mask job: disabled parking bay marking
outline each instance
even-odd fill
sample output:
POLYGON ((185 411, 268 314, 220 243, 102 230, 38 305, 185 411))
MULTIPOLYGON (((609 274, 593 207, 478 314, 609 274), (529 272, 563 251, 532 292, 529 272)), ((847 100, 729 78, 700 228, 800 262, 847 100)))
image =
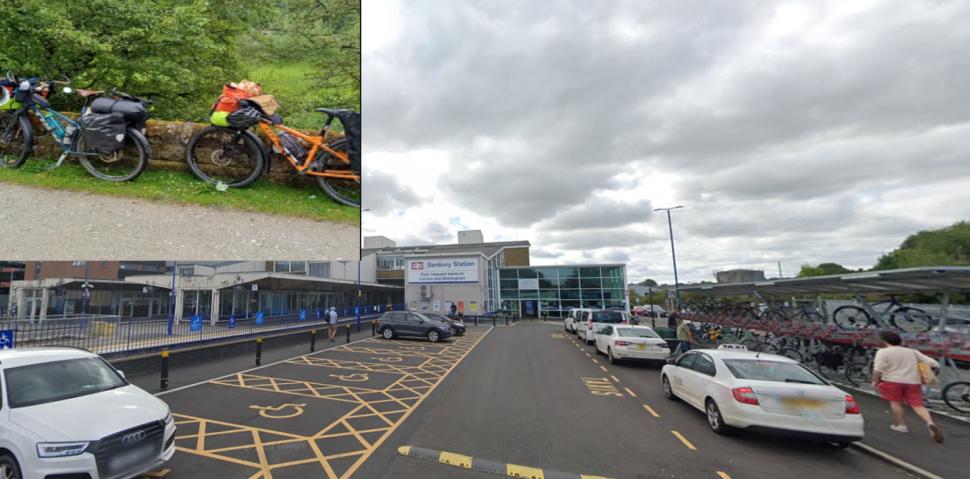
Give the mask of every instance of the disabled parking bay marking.
POLYGON ((288 403, 277 406, 265 406, 251 405, 250 409, 260 410, 259 411, 260 416, 271 419, 285 419, 299 416, 303 414, 306 404, 304 403, 292 404, 288 403), (273 414, 291 408, 294 410, 290 413, 273 414))

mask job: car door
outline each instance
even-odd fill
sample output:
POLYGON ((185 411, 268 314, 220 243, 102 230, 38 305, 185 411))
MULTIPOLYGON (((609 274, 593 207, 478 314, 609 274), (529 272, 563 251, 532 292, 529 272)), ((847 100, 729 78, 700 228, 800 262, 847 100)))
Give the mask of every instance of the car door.
POLYGON ((706 396, 716 373, 716 369, 713 359, 708 355, 704 353, 695 353, 697 359, 692 362, 690 370, 685 376, 685 381, 687 384, 687 388, 691 391, 690 396, 692 403, 699 408, 703 408, 706 396))
POLYGON ((689 352, 680 356, 676 361, 674 367, 669 369, 668 378, 673 392, 679 397, 686 399, 690 393, 687 389, 689 384, 685 382, 685 377, 690 371, 698 354, 689 352))
POLYGON ((419 315, 415 313, 408 313, 407 320, 407 324, 408 334, 414 336, 424 336, 426 327, 423 318, 419 315))
POLYGON ((606 353, 611 338, 614 333, 614 327, 607 325, 605 326, 598 327, 595 337, 595 345, 598 351, 606 353))

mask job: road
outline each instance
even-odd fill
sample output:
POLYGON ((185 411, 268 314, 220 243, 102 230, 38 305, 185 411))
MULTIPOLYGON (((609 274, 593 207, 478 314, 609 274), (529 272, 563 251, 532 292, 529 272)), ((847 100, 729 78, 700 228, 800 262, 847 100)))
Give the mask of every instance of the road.
POLYGON ((159 203, 136 199, 42 189, 4 183, 0 185, 0 220, 4 233, 3 253, 5 258, 25 258, 33 260, 59 260, 67 258, 110 258, 114 260, 170 260, 174 258, 205 258, 209 260, 246 260, 256 258, 300 257, 318 259, 357 259, 359 255, 359 228, 351 225, 223 209, 159 203))
POLYGON ((509 326, 471 328, 467 337, 433 345, 423 341, 367 338, 250 371, 225 376, 162 395, 177 416, 179 451, 167 467, 166 478, 207 476, 264 478, 307 477, 340 478, 486 478, 494 475, 416 457, 430 450, 459 454, 446 457, 453 462, 492 467, 510 464, 545 470, 545 477, 577 477, 581 474, 619 478, 756 478, 781 476, 904 478, 909 475, 869 455, 799 440, 742 433, 727 437, 712 434, 702 413, 662 397, 656 366, 612 365, 553 323, 522 322, 509 326))

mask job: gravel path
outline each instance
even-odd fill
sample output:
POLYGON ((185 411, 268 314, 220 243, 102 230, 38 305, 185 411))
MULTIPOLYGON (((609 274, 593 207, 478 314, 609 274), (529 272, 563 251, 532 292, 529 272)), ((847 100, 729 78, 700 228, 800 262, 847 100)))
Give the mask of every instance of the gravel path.
POLYGON ((76 192, 48 190, 0 183, 0 260, 75 260, 80 259, 129 260, 252 260, 275 259, 354 259, 359 258, 360 234, 357 226, 248 212, 193 206, 181 206, 121 197, 112 197, 76 192))

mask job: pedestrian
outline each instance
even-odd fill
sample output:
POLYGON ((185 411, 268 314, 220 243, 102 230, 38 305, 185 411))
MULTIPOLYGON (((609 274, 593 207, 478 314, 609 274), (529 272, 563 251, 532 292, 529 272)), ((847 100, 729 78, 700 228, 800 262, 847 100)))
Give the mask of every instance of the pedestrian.
POLYGON ((914 349, 901 346, 902 339, 896 332, 886 330, 879 333, 882 345, 875 355, 873 366, 872 387, 881 393, 882 398, 889 401, 895 423, 889 427, 894 431, 902 433, 909 432, 904 420, 904 401, 925 422, 932 438, 937 443, 942 443, 944 439, 942 431, 935 423, 929 412, 924 405, 922 386, 926 381, 920 371, 920 364, 934 368, 939 367, 939 362, 914 349))
POLYGON ((457 306, 455 303, 451 303, 450 309, 452 318, 453 317, 455 317, 457 313, 457 306))
POLYGON ((680 316, 678 308, 675 305, 671 310, 667 317, 667 327, 674 330, 678 325, 678 320, 680 316))
POLYGON ((335 307, 331 306, 329 313, 329 322, 328 326, 329 332, 329 341, 334 343, 336 333, 337 313, 335 307))
POLYGON ((690 350, 693 339, 693 334, 687 323, 682 318, 676 318, 677 326, 676 330, 679 343, 679 353, 684 353, 690 350))

